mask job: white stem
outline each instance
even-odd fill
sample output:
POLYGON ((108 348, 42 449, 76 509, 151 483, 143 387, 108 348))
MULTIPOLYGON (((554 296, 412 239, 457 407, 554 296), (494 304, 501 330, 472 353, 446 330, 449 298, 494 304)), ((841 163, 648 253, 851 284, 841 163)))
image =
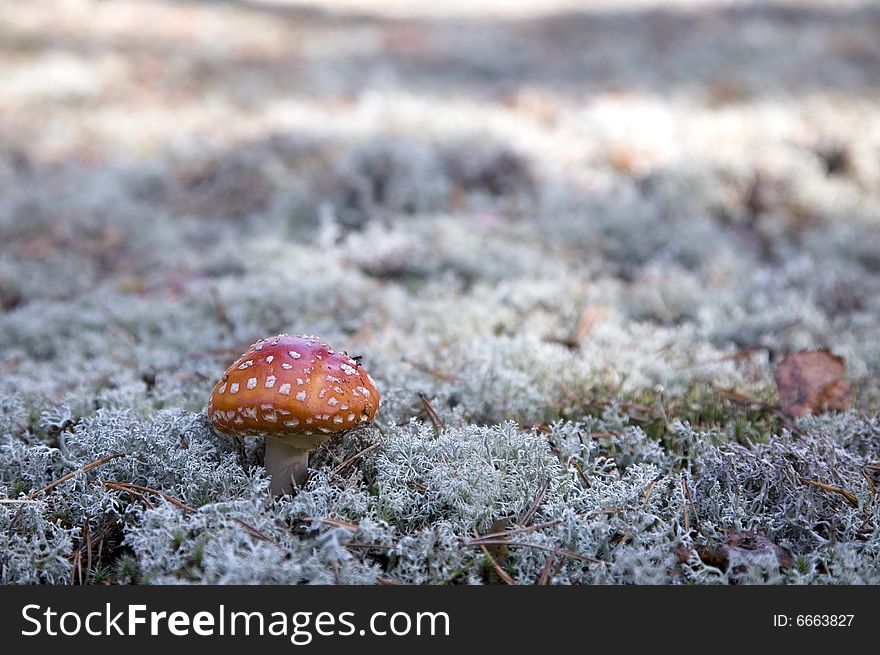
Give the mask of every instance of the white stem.
POLYGON ((266 442, 264 466, 271 479, 270 489, 274 495, 290 494, 295 484, 301 487, 307 479, 308 465, 308 451, 290 445, 279 439, 267 437, 266 442))

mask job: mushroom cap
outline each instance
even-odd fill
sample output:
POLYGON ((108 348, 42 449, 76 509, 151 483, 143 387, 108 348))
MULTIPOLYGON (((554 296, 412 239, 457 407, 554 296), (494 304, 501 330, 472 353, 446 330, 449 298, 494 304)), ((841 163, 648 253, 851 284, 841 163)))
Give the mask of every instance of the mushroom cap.
POLYGON ((257 341, 231 365, 214 387, 208 405, 208 418, 217 430, 228 435, 274 437, 300 449, 311 450, 330 437, 372 422, 381 404, 378 391, 372 378, 363 367, 346 353, 335 351, 320 339, 312 336, 292 336, 283 334, 257 341))

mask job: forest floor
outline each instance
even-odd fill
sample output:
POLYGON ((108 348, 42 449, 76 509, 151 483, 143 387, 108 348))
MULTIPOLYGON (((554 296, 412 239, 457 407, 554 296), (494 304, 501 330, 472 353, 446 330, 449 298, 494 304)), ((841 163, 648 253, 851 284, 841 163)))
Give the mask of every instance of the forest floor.
POLYGON ((402 0, 278 1, 48 0, 0 5, 0 582, 7 583, 653 583, 880 583, 880 39, 880 9, 872 2, 573 1, 445 2, 423 11, 402 0), (294 496, 271 498, 262 469, 262 439, 237 444, 212 432, 204 411, 214 381, 253 340, 282 332, 313 334, 363 359, 385 401, 374 427, 329 442, 313 455, 310 482, 294 496), (820 347, 844 358, 851 391, 847 411, 794 420, 780 415, 773 371, 785 353, 820 347))

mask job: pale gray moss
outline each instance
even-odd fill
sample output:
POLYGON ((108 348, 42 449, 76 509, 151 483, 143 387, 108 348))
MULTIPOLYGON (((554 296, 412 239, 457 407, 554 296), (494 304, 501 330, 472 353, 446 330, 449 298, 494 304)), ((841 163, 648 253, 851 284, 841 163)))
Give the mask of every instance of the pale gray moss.
POLYGON ((110 48, 100 56, 51 46, 79 29, 116 44, 132 35, 176 43, 180 8, 171 3, 46 2, 9 8, 9 45, 0 86, 0 114, 12 121, 0 136, 0 500, 0 540, 0 583, 357 583, 480 584, 499 580, 476 535, 512 530, 510 544, 486 548, 517 583, 559 583, 880 583, 880 523, 875 495, 880 457, 880 110, 865 85, 876 77, 877 12, 839 10, 853 34, 845 49, 817 11, 758 5, 731 11, 711 3, 664 13, 669 45, 659 52, 638 6, 608 16, 603 8, 506 22, 481 16, 432 19, 351 21, 317 12, 303 31, 295 21, 264 21, 249 3, 186 8, 195 36, 185 49, 157 49, 147 78, 137 49, 110 48), (279 332, 316 334, 363 360, 385 400, 374 427, 327 444, 312 455, 313 477, 295 497, 268 498, 260 438, 238 442, 213 434, 204 412, 208 394, 226 366, 255 339, 279 332), (776 403, 773 368, 785 352, 826 347, 845 357, 854 394, 849 412, 785 422, 767 408, 724 400, 720 387, 776 403), (723 571, 699 552, 751 529, 791 552, 792 566, 745 554, 723 571), (327 56, 340 43, 358 56, 327 56), (52 57, 29 47, 37 35, 52 57), (82 571, 90 544, 93 571, 82 571))

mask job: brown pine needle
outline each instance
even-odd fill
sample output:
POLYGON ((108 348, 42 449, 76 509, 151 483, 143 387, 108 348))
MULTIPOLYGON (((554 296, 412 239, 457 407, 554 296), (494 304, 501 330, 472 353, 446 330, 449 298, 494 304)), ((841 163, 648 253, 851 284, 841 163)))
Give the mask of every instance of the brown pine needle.
POLYGON ((511 530, 489 533, 481 535, 479 538, 474 540, 475 542, 485 539, 496 539, 505 538, 516 535, 537 531, 547 527, 551 527, 561 523, 563 519, 555 519, 538 524, 535 524, 530 526, 522 527, 511 530))
POLYGON ((178 508, 188 512, 193 512, 197 511, 196 509, 162 491, 148 487, 126 482, 108 481, 101 482, 106 488, 119 491, 138 492, 140 495, 145 494, 153 494, 159 496, 178 508))
POLYGON ((547 561, 543 567, 537 582, 537 586, 547 586, 549 582, 551 568, 556 559, 559 550, 554 550, 548 557, 547 561))
MULTIPOLYGON (((689 487, 685 476, 682 476, 681 481, 682 490, 689 509, 693 513, 696 525, 699 527, 700 519, 689 487)), ((685 528, 688 529, 689 522, 688 515, 688 511, 686 508, 685 521, 685 528)))
POLYGON ((878 492, 877 488, 874 482, 869 474, 864 470, 860 471, 865 480, 868 485, 871 492, 872 496, 876 496, 878 492))
POLYGON ((664 476, 664 474, 660 474, 651 481, 646 487, 642 499, 643 505, 646 505, 650 498, 656 485, 664 476))
POLYGON ((280 548, 284 548, 277 540, 267 535, 258 529, 243 520, 237 518, 233 518, 233 521, 243 527, 248 534, 256 539, 270 543, 280 548))
POLYGON ((120 457, 125 457, 125 453, 116 453, 98 459, 83 466, 76 470, 69 473, 41 488, 30 492, 29 497, 31 499, 35 498, 38 494, 44 493, 61 484, 73 478, 79 473, 85 473, 120 457))
POLYGON ((433 408, 429 400, 425 394, 419 393, 418 395, 427 414, 436 431, 441 429, 446 425, 442 419, 433 408))
POLYGON ((303 516, 298 518, 299 521, 304 522, 310 522, 317 521, 325 525, 344 528, 355 533, 359 528, 359 526, 351 523, 329 518, 307 516, 303 516))
MULTIPOLYGON (((507 555, 507 542, 503 540, 499 540, 496 542, 481 542, 479 546, 485 556, 490 562, 493 568, 501 580, 508 585, 514 586, 516 583, 508 573, 503 568, 496 557, 496 553, 500 557, 506 559, 507 555), (504 547, 494 549, 494 555, 485 544, 494 544, 501 545, 504 547)), ((475 537, 479 540, 481 536, 475 527, 473 531, 475 537)))
POLYGON ((858 501, 855 495, 852 493, 843 489, 817 481, 808 479, 803 477, 799 477, 800 481, 809 484, 826 491, 838 494, 844 497, 850 505, 857 509, 858 509, 859 505, 858 501))
POLYGON ((379 448, 382 443, 375 443, 350 457, 333 469, 331 473, 334 475, 338 474, 350 465, 368 453, 379 448))
POLYGON ((536 549, 551 552, 555 552, 565 557, 589 563, 599 564, 604 562, 598 559, 580 555, 569 550, 522 542, 515 542, 504 540, 488 540, 480 539, 478 540, 466 541, 461 545, 466 546, 501 545, 506 545, 512 547, 523 547, 536 549))
POLYGON ((536 498, 524 516, 521 522, 522 526, 528 526, 534 515, 539 508, 549 487, 549 478, 543 484, 538 493, 536 498))
MULTIPOLYGON (((512 578, 500 565, 490 552, 486 546, 481 544, 480 547, 485 556, 487 557, 501 580, 507 585, 516 586, 516 582, 512 578)), ((505 541, 500 543, 506 543, 505 541)))
POLYGON ((86 576, 88 577, 92 569, 92 546, 88 518, 85 518, 83 524, 83 529, 85 546, 87 555, 86 576))

